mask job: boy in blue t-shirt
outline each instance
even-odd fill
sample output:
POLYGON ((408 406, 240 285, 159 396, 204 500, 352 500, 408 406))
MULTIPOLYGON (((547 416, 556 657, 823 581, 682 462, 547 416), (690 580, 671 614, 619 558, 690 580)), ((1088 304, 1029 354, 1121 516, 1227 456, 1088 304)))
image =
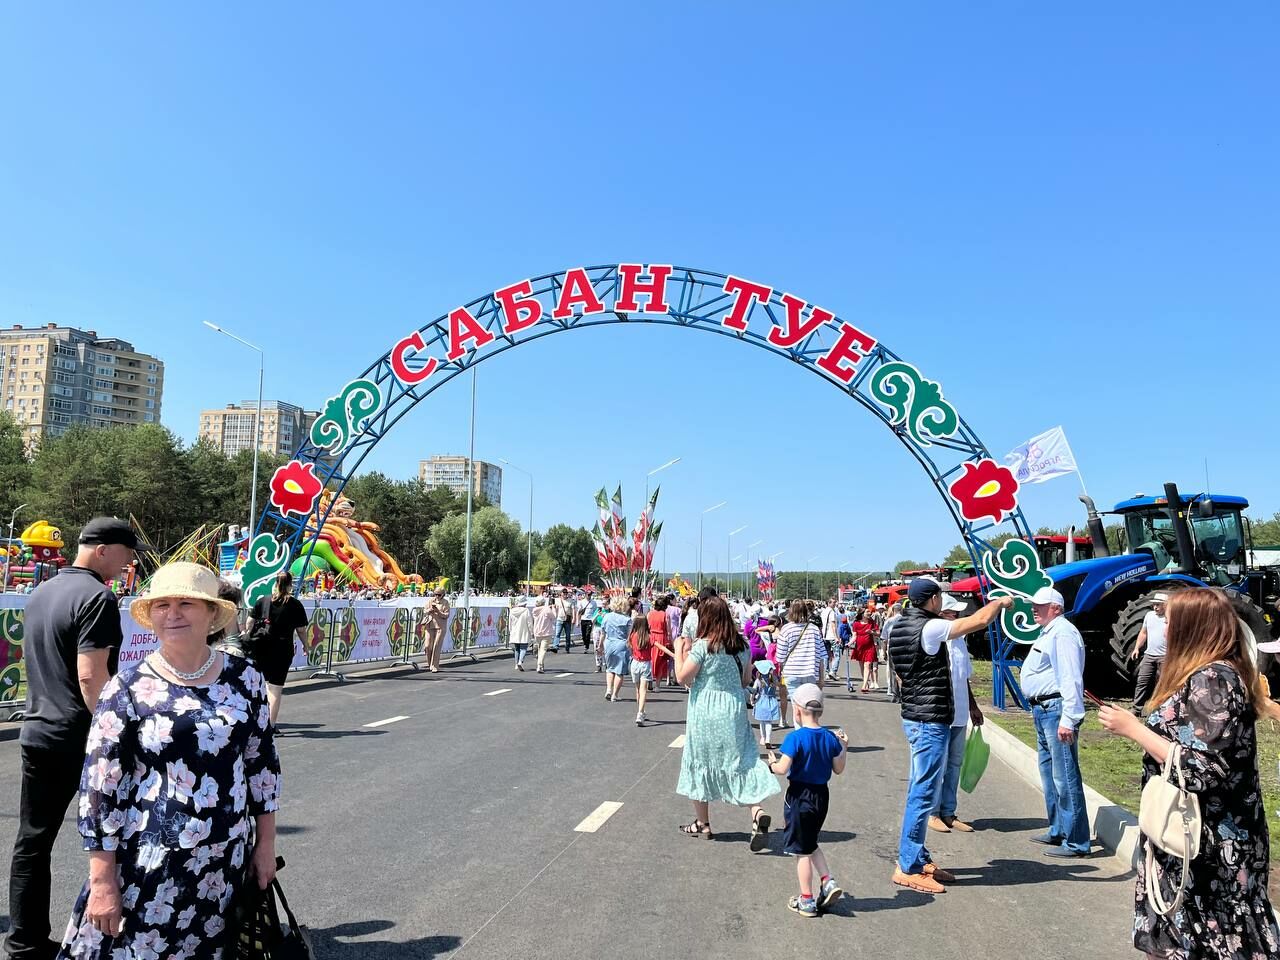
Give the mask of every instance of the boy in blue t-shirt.
POLYGON ((820 909, 828 909, 843 893, 830 874, 825 857, 817 844, 828 810, 830 777, 843 772, 847 756, 847 737, 842 729, 836 732, 822 728, 819 723, 823 708, 823 692, 816 684, 803 684, 793 693, 793 702, 799 710, 802 725, 787 736, 780 747, 781 758, 769 751, 768 761, 771 772, 790 776, 784 804, 784 851, 797 857, 797 872, 800 890, 799 896, 790 898, 788 908, 805 917, 817 917, 820 909), (813 895, 813 877, 818 877, 818 896, 813 895))

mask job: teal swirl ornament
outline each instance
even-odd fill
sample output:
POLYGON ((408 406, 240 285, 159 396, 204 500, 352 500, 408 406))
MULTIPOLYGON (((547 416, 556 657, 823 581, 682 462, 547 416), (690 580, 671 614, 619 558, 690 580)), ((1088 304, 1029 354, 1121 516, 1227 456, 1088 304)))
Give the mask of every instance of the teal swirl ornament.
POLYGON ((278 541, 269 533, 264 532, 257 535, 250 543, 247 552, 247 559, 241 567, 242 587, 248 606, 251 607, 271 592, 276 575, 287 566, 290 556, 290 550, 287 544, 278 541))
POLYGON ((332 454, 338 454, 345 450, 364 427, 368 419, 381 408, 383 401, 381 389, 375 382, 365 379, 356 379, 347 384, 340 393, 326 401, 320 416, 314 421, 310 434, 310 440, 317 447, 328 450, 332 454))
POLYGON ((1053 583, 1050 577, 1043 572, 1038 555, 1031 545, 1021 539, 1010 539, 996 551, 984 554, 982 561, 983 570, 994 586, 1003 588, 1011 594, 1019 594, 1029 597, 1042 587, 1051 587, 1053 583))
POLYGON ((1040 629, 1034 620, 1033 608, 1029 597, 1009 592, 1001 589, 995 589, 988 593, 988 599, 997 599, 1004 596, 1011 596, 1015 602, 1011 608, 1001 611, 1000 618, 1001 630, 1014 642, 1022 644, 1032 644, 1039 637, 1040 629))
POLYGON ((944 399, 941 387, 937 382, 924 378, 916 367, 903 361, 893 361, 880 366, 870 380, 871 396, 892 412, 891 422, 895 427, 904 424, 911 437, 921 446, 932 446, 930 438, 941 439, 953 436, 959 428, 959 419, 955 408, 944 399))

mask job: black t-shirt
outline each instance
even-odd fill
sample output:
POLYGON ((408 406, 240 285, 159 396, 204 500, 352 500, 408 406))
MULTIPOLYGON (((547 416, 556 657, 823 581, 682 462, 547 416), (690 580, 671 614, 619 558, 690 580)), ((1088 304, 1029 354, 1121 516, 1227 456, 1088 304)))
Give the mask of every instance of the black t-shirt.
POLYGON ((27 675, 27 697, 25 718, 19 739, 23 746, 84 752, 92 713, 83 700, 78 679, 77 654, 109 649, 109 672, 114 673, 117 653, 123 639, 118 601, 97 574, 88 569, 71 565, 33 591, 25 608, 23 656, 27 675))
POLYGON ((294 653, 293 637, 296 630, 306 625, 308 621, 306 610, 300 601, 291 596, 278 602, 267 596, 254 605, 250 615, 255 624, 249 645, 248 652, 268 681, 277 684, 282 683, 292 661, 294 653))

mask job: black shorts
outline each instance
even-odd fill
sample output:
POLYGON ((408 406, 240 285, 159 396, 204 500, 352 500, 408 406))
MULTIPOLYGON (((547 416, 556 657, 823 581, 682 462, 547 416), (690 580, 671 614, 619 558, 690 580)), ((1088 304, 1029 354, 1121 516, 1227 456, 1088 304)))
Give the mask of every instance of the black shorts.
POLYGON ((793 855, 806 856, 812 854, 819 846, 819 835, 828 812, 829 788, 825 783, 821 785, 793 782, 788 787, 784 802, 784 852, 793 855))

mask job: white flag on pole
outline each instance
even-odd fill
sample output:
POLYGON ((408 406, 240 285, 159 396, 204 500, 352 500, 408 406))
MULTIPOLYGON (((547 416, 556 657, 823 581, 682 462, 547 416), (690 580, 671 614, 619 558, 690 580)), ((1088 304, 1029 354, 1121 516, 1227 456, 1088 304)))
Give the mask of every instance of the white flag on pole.
POLYGON ((1041 434, 1014 449, 1005 458, 1018 482, 1022 485, 1043 482, 1061 475, 1078 472, 1074 457, 1061 425, 1041 434))

